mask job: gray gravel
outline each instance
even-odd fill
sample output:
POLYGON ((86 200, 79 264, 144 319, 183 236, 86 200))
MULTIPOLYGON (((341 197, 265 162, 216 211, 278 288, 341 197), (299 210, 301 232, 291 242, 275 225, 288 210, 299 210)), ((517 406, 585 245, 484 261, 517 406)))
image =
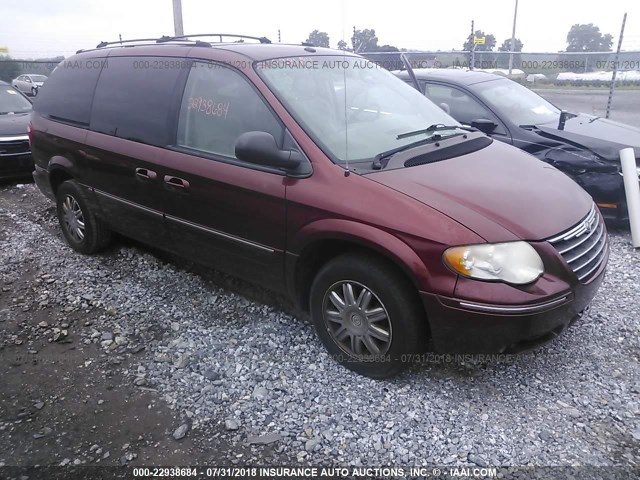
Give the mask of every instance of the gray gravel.
MULTIPOLYGON (((193 431, 214 431, 221 436, 246 454, 233 462, 263 464, 262 453, 268 447, 294 463, 334 465, 557 465, 638 466, 640 462, 640 252, 632 249, 628 232, 611 233, 612 253, 607 277, 593 304, 591 314, 555 342, 532 353, 483 363, 471 358, 429 357, 430 361, 390 381, 376 381, 356 375, 333 362, 324 351, 310 324, 273 305, 258 303, 222 287, 235 282, 220 274, 197 275, 133 246, 117 245, 105 254, 89 257, 74 253, 62 240, 51 203, 44 199, 33 185, 12 189, 12 194, 32 199, 41 209, 16 213, 0 208, 0 220, 15 226, 11 232, 0 233, 0 286, 19 276, 22 262, 27 258, 39 267, 40 296, 15 298, 9 312, 0 312, 0 342, 5 346, 22 340, 2 330, 2 316, 45 307, 51 303, 63 305, 67 312, 102 310, 98 323, 75 327, 83 342, 100 345, 115 365, 128 355, 135 359, 127 374, 132 384, 154 389, 183 418, 173 436, 181 438, 193 431)), ((32 335, 45 335, 62 342, 68 334, 42 325, 32 335)))

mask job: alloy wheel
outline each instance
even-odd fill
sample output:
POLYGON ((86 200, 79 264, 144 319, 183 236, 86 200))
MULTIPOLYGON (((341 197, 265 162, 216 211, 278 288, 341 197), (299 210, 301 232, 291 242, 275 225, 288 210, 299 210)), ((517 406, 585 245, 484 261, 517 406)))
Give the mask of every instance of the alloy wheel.
POLYGON ((84 216, 80 206, 73 196, 67 194, 62 202, 64 227, 73 239, 77 242, 83 242, 85 235, 85 227, 84 216))
POLYGON ((355 281, 341 281, 332 285, 325 294, 323 302, 323 315, 326 328, 337 345, 348 354, 358 357, 367 357, 386 354, 391 345, 392 337, 392 325, 386 308, 378 297, 367 287, 355 281))

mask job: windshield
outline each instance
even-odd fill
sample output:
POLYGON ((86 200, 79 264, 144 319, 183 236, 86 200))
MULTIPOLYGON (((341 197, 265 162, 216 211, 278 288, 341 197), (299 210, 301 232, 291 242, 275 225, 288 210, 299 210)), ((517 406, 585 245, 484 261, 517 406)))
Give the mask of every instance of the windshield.
POLYGON ((21 113, 25 113, 31 111, 31 103, 14 89, 10 87, 0 85, 0 114, 21 113))
POLYGON ((405 133, 423 129, 435 124, 451 125, 453 130, 460 124, 416 90, 387 71, 360 57, 340 56, 309 56, 265 61, 257 64, 258 72, 273 91, 310 136, 338 163, 369 161, 379 154, 429 137, 446 136, 444 132, 427 131, 408 137, 401 137, 405 133))
POLYGON ((30 78, 35 82, 45 82, 47 79, 47 77, 43 75, 30 75, 30 78))
POLYGON ((526 87, 508 79, 498 80, 476 84, 474 90, 487 104, 493 107, 501 114, 517 125, 538 125, 553 122, 558 123, 560 110, 526 87))

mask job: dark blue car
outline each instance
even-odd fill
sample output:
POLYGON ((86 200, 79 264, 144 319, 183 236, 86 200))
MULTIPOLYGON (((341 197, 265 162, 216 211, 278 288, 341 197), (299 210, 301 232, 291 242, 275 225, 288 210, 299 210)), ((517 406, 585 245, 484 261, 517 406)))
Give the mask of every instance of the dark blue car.
MULTIPOLYGON (((609 223, 623 223, 628 219, 623 182, 620 169, 619 150, 626 147, 634 147, 640 176, 640 129, 627 125, 587 114, 564 112, 524 86, 502 76, 485 72, 454 69, 413 69, 422 92, 460 123, 477 128, 493 138, 513 145, 556 167, 571 177, 592 196, 609 223)), ((408 72, 404 71, 396 74, 408 83, 413 83, 408 72)))
POLYGON ((0 179, 30 176, 34 168, 34 164, 31 154, 28 135, 29 115, 32 109, 32 104, 24 95, 7 83, 0 81, 0 179))

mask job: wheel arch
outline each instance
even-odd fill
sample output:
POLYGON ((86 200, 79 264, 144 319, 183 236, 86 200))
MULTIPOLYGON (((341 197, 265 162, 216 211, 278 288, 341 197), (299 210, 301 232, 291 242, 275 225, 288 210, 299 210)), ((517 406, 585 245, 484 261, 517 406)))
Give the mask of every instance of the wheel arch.
POLYGON ((384 261, 404 278, 415 288, 417 297, 419 290, 426 288, 429 282, 430 275, 424 263, 412 248, 396 236, 372 226, 346 220, 324 220, 311 224, 300 231, 292 243, 292 252, 299 252, 293 256, 293 265, 288 268, 290 290, 298 306, 304 311, 309 311, 309 296, 312 282, 319 269, 330 260, 342 254, 351 252, 375 256, 384 261))
POLYGON ((55 196, 59 187, 64 181, 71 180, 77 177, 74 171, 75 170, 74 165, 69 159, 61 156, 56 156, 51 158, 48 165, 49 181, 52 191, 55 196))

